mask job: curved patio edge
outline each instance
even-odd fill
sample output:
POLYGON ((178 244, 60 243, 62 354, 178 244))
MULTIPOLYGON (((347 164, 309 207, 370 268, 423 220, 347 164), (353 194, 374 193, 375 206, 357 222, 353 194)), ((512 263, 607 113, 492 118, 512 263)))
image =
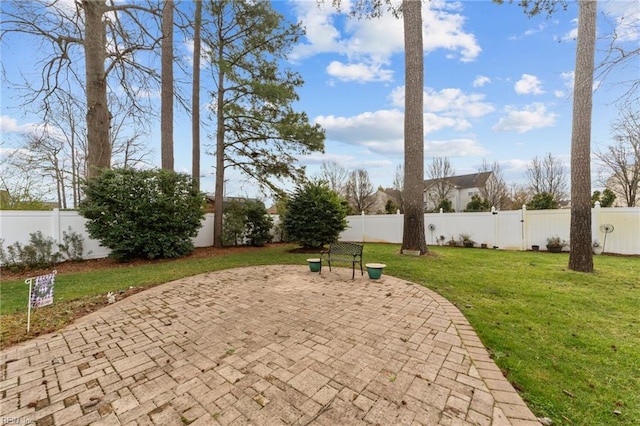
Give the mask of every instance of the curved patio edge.
POLYGON ((111 424, 199 425, 280 424, 349 425, 400 424, 431 425, 435 424, 490 425, 540 425, 537 419, 499 369, 465 317, 455 305, 429 288, 385 274, 378 281, 359 276, 352 280, 350 268, 338 268, 318 274, 310 272, 305 264, 244 267, 202 274, 157 286, 131 296, 84 317, 55 333, 41 336, 4 350, 0 357, 0 417, 56 425, 111 424))
POLYGON ((494 411, 494 425, 504 424, 521 425, 541 425, 538 420, 512 385, 504 376, 477 335, 475 331, 461 311, 450 301, 429 288, 424 287, 434 300, 440 304, 452 320, 464 345, 465 345, 475 367, 479 378, 483 381, 491 392, 495 400, 494 411))

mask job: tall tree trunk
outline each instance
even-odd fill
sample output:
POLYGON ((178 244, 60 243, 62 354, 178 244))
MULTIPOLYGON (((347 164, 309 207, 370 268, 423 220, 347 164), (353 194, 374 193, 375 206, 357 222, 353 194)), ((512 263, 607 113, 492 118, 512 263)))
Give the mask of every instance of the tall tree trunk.
POLYGON ((106 76, 104 67, 106 56, 106 30, 103 18, 106 8, 105 0, 82 0, 82 6, 85 16, 85 39, 84 43, 86 76, 87 115, 87 141, 88 145, 87 166, 88 177, 93 177, 98 175, 102 169, 111 167, 110 116, 107 101, 107 93, 106 76))
POLYGON ((224 137, 225 139, 224 106, 224 85, 225 73, 222 66, 223 62, 223 48, 221 44, 218 54, 218 63, 220 66, 216 112, 217 116, 216 147, 216 168, 214 202, 214 228, 213 241, 214 247, 222 247, 223 214, 224 180, 225 163, 224 159, 225 151, 224 137))
POLYGON ((422 254, 427 252, 425 236, 423 199, 424 181, 424 148, 423 107, 424 73, 421 4, 421 0, 403 0, 402 4, 404 28, 405 58, 405 104, 404 127, 404 221, 402 250, 417 250, 422 254))
POLYGON ((161 163, 162 169, 174 170, 173 139, 173 51, 173 0, 165 0, 162 18, 162 34, 163 32, 162 47, 161 72, 162 72, 161 93, 161 163))
POLYGON ((74 209, 78 207, 79 198, 79 194, 77 188, 78 177, 76 167, 76 162, 75 135, 75 126, 72 122, 70 138, 71 160, 71 183, 73 199, 73 207, 74 209))
POLYGON ((202 9, 202 0, 195 0, 194 38, 193 69, 192 96, 192 177, 195 188, 200 190, 200 68, 201 46, 201 31, 202 9))
POLYGON ((597 0, 579 0, 579 6, 578 29, 574 89, 571 152, 571 216, 569 269, 582 272, 593 272, 593 258, 591 236, 591 178, 590 159, 592 100, 592 91, 593 83, 597 4, 597 0))

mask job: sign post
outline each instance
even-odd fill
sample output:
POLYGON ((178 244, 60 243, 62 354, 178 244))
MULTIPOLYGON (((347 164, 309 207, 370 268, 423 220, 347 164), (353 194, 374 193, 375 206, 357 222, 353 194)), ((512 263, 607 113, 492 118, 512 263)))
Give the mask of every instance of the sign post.
POLYGON ((43 275, 26 279, 25 283, 29 285, 28 311, 27 326, 27 334, 30 330, 30 325, 31 309, 48 305, 53 304, 53 300, 56 271, 55 269, 51 274, 43 275))

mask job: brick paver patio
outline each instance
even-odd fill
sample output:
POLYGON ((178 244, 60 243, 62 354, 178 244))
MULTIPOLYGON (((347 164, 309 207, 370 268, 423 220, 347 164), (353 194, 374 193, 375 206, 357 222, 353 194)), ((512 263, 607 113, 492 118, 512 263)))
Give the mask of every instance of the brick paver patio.
POLYGON ((339 268, 319 274, 309 272, 305 266, 272 266, 233 269, 179 280, 142 292, 83 318, 58 333, 39 337, 2 352, 0 370, 0 418, 4 424, 73 425, 400 425, 540 425, 497 367, 464 317, 451 303, 424 287, 385 275, 377 282, 361 276, 351 281, 351 270, 339 268))

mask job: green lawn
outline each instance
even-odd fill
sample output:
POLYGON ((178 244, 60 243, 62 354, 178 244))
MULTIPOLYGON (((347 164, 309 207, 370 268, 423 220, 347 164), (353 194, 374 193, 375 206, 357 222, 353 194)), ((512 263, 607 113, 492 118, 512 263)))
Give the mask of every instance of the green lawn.
MULTIPOLYGON (((466 316, 499 365, 537 415, 553 418, 554 424, 579 425, 640 425, 640 259, 636 257, 597 256, 594 260, 596 271, 593 275, 567 271, 568 254, 517 252, 441 247, 431 247, 434 256, 414 257, 398 255, 399 245, 365 244, 364 262, 383 262, 388 265, 384 273, 422 284, 434 290, 456 304, 466 316)), ((248 265, 285 263, 304 264, 308 255, 287 253, 291 246, 278 245, 267 249, 206 259, 182 260, 132 268, 122 268, 92 273, 67 274, 58 277, 56 287, 56 304, 64 305, 72 300, 135 286, 149 286, 204 272, 248 265)), ((25 310, 27 286, 21 281, 0 284, 0 301, 5 329, 8 319, 25 310)), ((46 312, 46 307, 35 312, 46 312)))

